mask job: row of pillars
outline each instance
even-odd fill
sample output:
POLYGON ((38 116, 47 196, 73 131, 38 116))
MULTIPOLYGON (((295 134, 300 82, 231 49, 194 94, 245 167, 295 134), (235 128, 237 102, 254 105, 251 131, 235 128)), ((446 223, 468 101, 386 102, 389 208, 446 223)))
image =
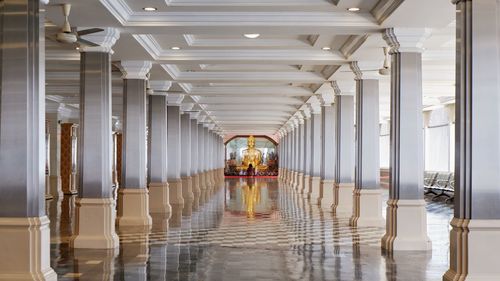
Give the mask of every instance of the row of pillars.
MULTIPOLYGON (((78 197, 76 201, 76 229, 69 245, 74 248, 93 249, 118 249, 119 242, 115 229, 115 223, 120 227, 136 226, 151 227, 151 214, 161 214, 168 218, 173 204, 182 205, 213 192, 223 179, 224 149, 222 137, 187 113, 181 113, 182 96, 146 95, 146 75, 151 67, 151 62, 121 62, 124 80, 122 160, 121 185, 118 191, 118 200, 114 199, 112 167, 111 59, 112 47, 119 37, 118 29, 104 27, 103 31, 85 37, 99 46, 81 48, 80 105, 78 154, 78 197)), ((50 244, 49 221, 45 212, 45 171, 46 167, 45 118, 45 63, 43 3, 38 0, 5 0, 0 5, 0 160, 0 280, 56 280, 57 276, 50 266, 50 244)))
MULTIPOLYGON (((494 0, 477 1, 467 0, 454 0, 457 10, 456 112, 455 153, 455 210, 450 233, 450 266, 442 280, 500 280, 500 269, 489 255, 500 251, 500 172, 500 43, 498 39, 500 3, 494 0)), ((280 179, 324 207, 329 208, 338 216, 348 215, 352 226, 381 226, 384 222, 381 212, 381 195, 379 182, 378 81, 369 78, 354 62, 350 67, 356 75, 356 103, 354 107, 354 97, 335 90, 335 101, 323 100, 320 111, 311 104, 311 114, 291 121, 286 130, 282 130, 280 152, 281 158, 280 179)), ((426 203, 423 198, 423 176, 424 172, 422 98, 422 45, 430 30, 413 28, 409 29, 390 28, 385 31, 383 37, 391 48, 390 177, 389 198, 387 202, 386 232, 381 241, 382 249, 387 252, 412 250, 423 251, 431 250, 431 242, 427 235, 426 203)))

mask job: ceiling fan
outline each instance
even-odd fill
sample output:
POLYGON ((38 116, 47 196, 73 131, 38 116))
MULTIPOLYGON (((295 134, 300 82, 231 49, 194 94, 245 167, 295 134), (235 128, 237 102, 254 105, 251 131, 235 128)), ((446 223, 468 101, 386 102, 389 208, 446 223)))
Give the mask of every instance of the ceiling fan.
POLYGON ((84 39, 81 36, 99 32, 104 30, 100 28, 93 28, 77 31, 76 32, 76 27, 71 27, 69 21, 69 17, 71 9, 71 4, 66 3, 62 5, 62 9, 64 17, 64 22, 62 27, 60 31, 53 36, 49 36, 49 38, 61 43, 65 44, 69 44, 78 43, 83 45, 92 46, 99 46, 99 45, 84 39))

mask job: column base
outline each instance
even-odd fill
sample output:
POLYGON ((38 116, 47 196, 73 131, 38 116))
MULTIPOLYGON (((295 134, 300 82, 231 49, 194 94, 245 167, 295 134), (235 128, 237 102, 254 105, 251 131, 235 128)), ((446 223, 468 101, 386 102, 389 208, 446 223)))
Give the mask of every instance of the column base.
POLYGON ((387 251, 424 251, 431 250, 432 246, 431 242, 427 234, 426 203, 423 199, 409 200, 393 199, 389 199, 387 203, 387 212, 386 233, 382 239, 382 248, 387 251))
POLYGON ((335 185, 334 180, 321 180, 320 187, 320 197, 318 200, 318 205, 320 205, 323 209, 332 210, 334 202, 335 202, 335 185))
POLYGON ((182 193, 182 180, 180 179, 176 179, 174 180, 170 180, 168 181, 169 189, 169 201, 170 205, 183 205, 184 201, 182 193))
POLYGON ((300 173, 297 173, 297 180, 296 189, 298 193, 303 193, 304 183, 303 185, 304 178, 304 174, 302 172, 298 172, 300 173))
POLYGON ((381 198, 382 191, 379 189, 367 189, 355 189, 353 193, 353 214, 350 220, 350 226, 369 227, 383 227, 385 222, 384 218, 382 216, 382 196, 381 198))
POLYGON ((149 213, 149 191, 145 188, 120 188, 118 191, 117 216, 116 222, 119 227, 127 226, 152 226, 152 219, 149 213))
POLYGON ((163 183, 149 183, 149 212, 154 213, 171 214, 171 207, 169 201, 169 186, 167 182, 163 183))
POLYGON ((500 220, 459 219, 454 217, 451 222, 452 229, 450 232, 450 267, 443 277, 443 281, 453 281, 457 280, 472 281, 485 281, 500 280, 500 268, 496 259, 487 257, 492 257, 492 254, 500 252, 500 241, 498 238, 500 234, 500 220))
POLYGON ((311 177, 309 181, 311 182, 309 184, 310 188, 310 192, 308 195, 308 199, 312 199, 314 201, 312 202, 318 203, 318 201, 321 197, 320 196, 321 182, 321 178, 319 177, 311 177))
POLYGON ((72 248, 95 249, 111 249, 119 247, 119 240, 115 230, 115 204, 113 198, 78 198, 76 201, 76 224, 75 235, 71 238, 70 245, 72 248))
POLYGON ((51 194, 53 198, 62 198, 64 195, 61 188, 62 185, 60 176, 56 176, 53 175, 49 176, 50 195, 51 194))
POLYGON ((4 217, 0 218, 0 258, 0 280, 10 281, 13 280, 57 280, 57 275, 50 266, 50 238, 49 219, 45 216, 41 217, 26 217, 22 218, 10 217, 4 217))
POLYGON ((336 217, 351 217, 353 212, 353 199, 354 183, 335 183, 335 202, 333 206, 334 213, 336 217))
POLYGON ((224 185, 225 183, 225 179, 224 168, 221 168, 219 173, 220 173, 221 180, 221 184, 224 185))
POLYGON ((302 192, 304 195, 304 197, 308 198, 310 193, 310 175, 306 174, 303 179, 303 188, 302 192))
POLYGON ((192 185, 192 177, 188 176, 190 177, 183 177, 181 178, 182 184, 182 195, 185 201, 186 200, 193 201, 194 199, 194 197, 192 185))

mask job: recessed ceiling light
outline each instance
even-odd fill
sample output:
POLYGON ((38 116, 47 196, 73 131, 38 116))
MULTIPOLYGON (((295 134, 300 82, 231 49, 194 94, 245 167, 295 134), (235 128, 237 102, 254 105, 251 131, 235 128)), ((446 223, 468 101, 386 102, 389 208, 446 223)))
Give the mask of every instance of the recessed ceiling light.
POLYGON ((79 50, 80 50, 80 46, 79 48, 78 46, 74 49, 79 50))
POLYGON ((261 35, 259 34, 256 33, 252 34, 244 34, 244 37, 251 39, 255 39, 259 37, 261 35))
POLYGON ((175 46, 170 48, 173 50, 179 50, 182 48, 175 46))
POLYGON ((346 9, 351 12, 355 12, 360 11, 360 8, 356 7, 353 7, 346 9))
POLYGON ((154 7, 144 7, 143 10, 146 11, 155 11, 158 9, 154 7))
POLYGON ((331 48, 327 46, 325 47, 321 47, 323 48, 321 49, 326 51, 327 50, 331 50, 331 48))

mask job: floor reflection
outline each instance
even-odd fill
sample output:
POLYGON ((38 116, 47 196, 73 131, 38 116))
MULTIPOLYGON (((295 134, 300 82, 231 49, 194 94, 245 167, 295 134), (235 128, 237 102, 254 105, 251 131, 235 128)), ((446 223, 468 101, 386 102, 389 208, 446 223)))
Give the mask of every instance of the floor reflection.
POLYGON ((451 205, 429 201, 428 208, 429 235, 433 243, 433 251, 428 253, 411 252, 388 255, 381 252, 379 242, 385 230, 380 228, 353 228, 348 226, 348 219, 338 219, 274 179, 227 179, 225 185, 220 187, 203 200, 195 199, 200 204, 173 205, 171 216, 152 215, 154 224, 152 228, 117 228, 120 239, 119 251, 89 250, 76 250, 69 248, 68 242, 74 230, 74 197, 70 196, 48 202, 47 210, 51 219, 51 234, 52 266, 59 275, 60 280, 261 280, 440 280, 448 265, 448 241, 449 221, 452 215, 451 205))

